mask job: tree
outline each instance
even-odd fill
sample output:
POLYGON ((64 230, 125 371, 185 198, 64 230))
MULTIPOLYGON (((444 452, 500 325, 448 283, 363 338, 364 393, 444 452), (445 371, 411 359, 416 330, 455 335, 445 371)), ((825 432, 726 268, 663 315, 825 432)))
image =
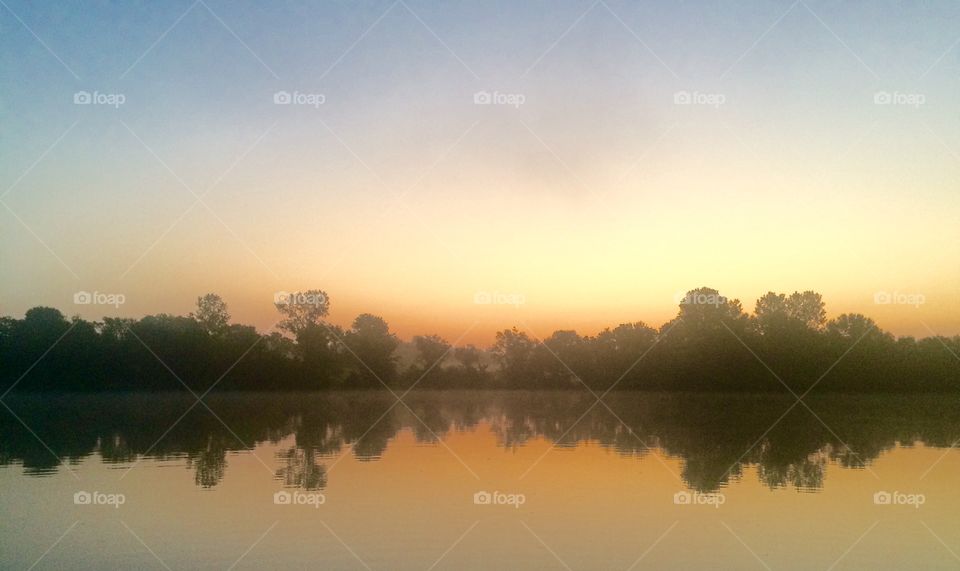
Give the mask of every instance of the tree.
MULTIPOLYGON (((451 350, 460 367, 445 367, 452 346, 437 335, 416 336, 408 346, 412 357, 402 377, 396 375, 399 341, 382 318, 368 313, 356 317, 348 331, 323 321, 330 307, 324 292, 317 290, 277 296, 284 331, 263 336, 252 325, 230 324, 227 306, 219 296, 210 293, 197 299, 197 310, 188 316, 150 315, 137 319, 105 317, 101 322, 70 318, 52 307, 32 307, 22 319, 0 317, 0 388, 15 386, 17 391, 156 390, 189 389, 201 392, 215 385, 218 389, 294 390, 342 387, 381 388, 381 383, 406 388, 428 373, 421 386, 452 387, 494 386, 524 388, 578 387, 580 379, 592 389, 626 388, 723 391, 781 391, 784 384, 798 394, 810 389, 844 391, 932 391, 960 389, 960 373, 955 356, 960 353, 960 336, 896 339, 863 314, 843 314, 826 323, 823 299, 817 292, 767 293, 757 300, 755 316, 747 318, 737 300, 729 300, 710 287, 691 290, 679 305, 678 315, 658 331, 641 322, 622 324, 590 338, 569 330, 556 331, 542 342, 515 328, 498 332, 490 354, 499 365, 488 376, 484 352, 471 345, 451 350)), ((439 411, 417 410, 427 422, 445 422, 439 411)))
POLYGON ((438 367, 442 365, 441 360, 445 359, 452 346, 438 335, 432 335, 424 336, 418 335, 413 337, 413 341, 418 351, 417 363, 425 370, 431 367, 438 367))
POLYGON ((820 293, 808 290, 801 293, 796 291, 787 299, 786 306, 789 316, 794 319, 802 323, 808 328, 812 330, 822 330, 826 321, 826 315, 825 306, 820 293))
POLYGON ((47 337, 55 337, 60 335, 70 326, 63 313, 54 308, 46 307, 35 307, 26 311, 23 326, 27 331, 47 337))
POLYGON ((809 388, 815 380, 837 357, 829 348, 821 332, 824 326, 825 310, 821 295, 813 291, 795 292, 789 296, 781 293, 769 292, 756 301, 754 316, 751 321, 753 331, 747 332, 757 334, 750 342, 752 347, 771 368, 778 371, 781 380, 797 391, 803 391, 809 388))
POLYGON ((717 290, 706 287, 701 287, 687 292, 686 296, 680 301, 678 318, 682 323, 683 329, 690 333, 723 330, 723 324, 737 332, 746 322, 746 316, 743 312, 740 301, 736 299, 731 300, 720 294, 717 290))
POLYGON ((561 387, 579 385, 587 379, 592 379, 594 371, 590 338, 582 337, 572 330, 559 330, 543 341, 542 346, 546 349, 548 354, 542 356, 546 361, 542 367, 547 374, 551 383, 561 387))
POLYGON ((760 376, 766 381, 769 376, 744 346, 750 344, 747 334, 749 319, 743 311, 739 300, 726 298, 713 288, 701 287, 688 292, 680 303, 677 317, 661 328, 660 336, 663 346, 656 362, 659 388, 678 388, 721 390, 732 388, 754 388, 760 376))
POLYGON ((789 312, 787 306, 787 300, 785 295, 772 292, 768 292, 756 301, 754 313, 754 318, 759 333, 767 335, 784 329, 789 318, 789 312))
POLYGON ((226 332, 230 319, 225 301, 218 295, 214 293, 209 293, 197 298, 197 311, 190 316, 199 322, 209 335, 222 335, 226 332))
POLYGON ((479 372, 482 370, 480 362, 481 358, 481 351, 471 343, 462 347, 459 347, 454 350, 454 358, 459 362, 465 370, 475 370, 479 372))
POLYGON ((30 374, 16 385, 21 388, 31 388, 35 389, 54 388, 63 381, 59 376, 72 373, 71 366, 80 367, 81 363, 75 363, 63 358, 65 345, 71 325, 59 310, 48 307, 35 307, 27 311, 23 320, 14 330, 16 338, 12 339, 9 357, 4 364, 11 368, 11 373, 19 370, 18 376, 29 370, 30 374))
POLYGON ((843 314, 827 323, 826 330, 832 362, 839 362, 822 384, 829 388, 841 388, 849 390, 875 390, 892 381, 890 375, 897 363, 895 356, 896 343, 892 335, 881 330, 872 319, 860 314, 843 314))
POLYGON ((136 324, 136 320, 131 318, 119 318, 105 317, 99 328, 100 335, 105 340, 119 342, 128 338, 129 334, 129 329, 136 324))
POLYGON ((841 314, 841 315, 827 323, 827 332, 833 336, 848 340, 858 340, 862 337, 868 337, 872 334, 881 337, 885 335, 877 326, 873 320, 861 314, 841 314))
POLYGON ((357 386, 378 386, 382 383, 389 383, 393 381, 396 375, 396 366, 394 352, 399 344, 399 340, 389 330, 389 326, 381 317, 370 314, 362 314, 354 320, 351 330, 344 335, 344 342, 357 361, 351 365, 354 371, 353 378, 357 386))
POLYGON ((824 326, 826 319, 825 307, 820 294, 809 290, 801 293, 796 291, 788 297, 784 294, 769 292, 756 301, 754 316, 755 322, 759 333, 766 335, 801 329, 820 331, 824 326))
POLYGON ((486 381, 487 375, 487 364, 483 362, 483 352, 472 344, 469 344, 462 347, 457 347, 454 351, 454 357, 460 364, 460 373, 454 382, 464 387, 471 387, 476 388, 486 381))
POLYGON ((278 324, 278 328, 287 331, 295 336, 304 330, 312 326, 323 326, 323 319, 329 314, 329 299, 326 293, 321 290, 314 289, 301 292, 288 293, 283 291, 275 296, 275 306, 283 318, 278 324))
POLYGON ((345 335, 340 327, 320 323, 307 326, 299 330, 296 335, 296 352, 302 363, 302 370, 306 386, 312 388, 338 386, 343 380, 342 373, 346 362, 353 362, 354 358, 344 351, 342 343, 345 335))
MULTIPOLYGON (((326 292, 317 289, 295 292, 278 292, 275 296, 275 305, 282 318, 276 327, 291 334, 297 340, 293 352, 302 364, 300 368, 304 384, 310 388, 334 386, 342 382, 343 358, 341 354, 341 344, 344 334, 341 328, 324 323, 324 319, 329 313, 330 302, 326 292)), ((271 344, 287 352, 290 348, 274 339, 271 344)))
POLYGON ((444 375, 442 363, 449 354, 451 347, 449 343, 437 335, 421 336, 414 336, 413 341, 418 353, 415 364, 411 369, 416 373, 416 377, 410 380, 415 382, 418 378, 422 387, 441 386, 444 375))
POLYGON ((640 376, 643 365, 640 361, 652 348, 657 341, 657 331, 642 322, 622 324, 613 329, 608 328, 601 331, 593 341, 592 348, 595 355, 599 386, 606 388, 619 381, 625 387, 635 385, 640 376))
POLYGON ((514 328, 497 332, 494 345, 490 350, 498 362, 502 376, 507 383, 514 386, 528 386, 534 381, 532 377, 533 371, 532 363, 538 344, 525 333, 514 328))

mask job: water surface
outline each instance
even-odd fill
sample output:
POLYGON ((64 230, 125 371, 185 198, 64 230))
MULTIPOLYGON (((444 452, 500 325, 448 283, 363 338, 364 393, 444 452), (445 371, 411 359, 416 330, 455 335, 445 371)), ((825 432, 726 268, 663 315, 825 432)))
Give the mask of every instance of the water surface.
POLYGON ((0 410, 0 547, 3 569, 191 568, 418 569, 955 569, 960 567, 960 454, 952 446, 960 436, 960 401, 948 396, 812 396, 799 403, 790 396, 612 393, 600 401, 586 392, 412 392, 399 401, 387 392, 286 395, 218 394, 199 401, 188 395, 70 395, 6 398, 7 410, 0 410))

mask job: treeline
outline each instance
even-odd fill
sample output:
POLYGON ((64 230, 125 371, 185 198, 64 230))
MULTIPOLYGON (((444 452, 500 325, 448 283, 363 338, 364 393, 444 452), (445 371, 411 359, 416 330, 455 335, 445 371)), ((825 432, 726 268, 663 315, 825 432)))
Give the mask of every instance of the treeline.
POLYGON ((21 391, 174 390, 266 390, 454 388, 592 389, 723 391, 790 391, 801 393, 809 389, 852 392, 888 391, 897 392, 954 391, 960 388, 960 337, 895 338, 862 314, 844 314, 828 321, 821 295, 811 291, 787 295, 770 292, 757 301, 752 316, 744 312, 739 301, 725 298, 712 288, 691 290, 680 303, 677 316, 657 329, 640 322, 623 324, 588 337, 563 329, 542 340, 516 328, 498 332, 493 346, 484 350, 471 345, 455 347, 437 335, 413 337, 414 359, 400 367, 400 341, 380 316, 360 314, 347 329, 327 322, 329 299, 320 289, 287 294, 276 301, 280 331, 262 335, 251 326, 232 324, 226 303, 214 293, 198 298, 196 311, 186 316, 154 315, 140 319, 106 318, 100 323, 65 317, 58 309, 39 307, 28 310, 23 319, 0 318, 0 384, 21 391))

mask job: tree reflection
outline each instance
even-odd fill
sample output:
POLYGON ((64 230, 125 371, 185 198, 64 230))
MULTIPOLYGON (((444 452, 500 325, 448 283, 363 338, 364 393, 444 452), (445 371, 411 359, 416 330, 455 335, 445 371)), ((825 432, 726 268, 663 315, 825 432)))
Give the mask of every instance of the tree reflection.
POLYGON ((210 488, 216 485, 223 479, 227 463, 226 458, 226 448, 217 445, 212 437, 208 439, 206 447, 198 451, 191 451, 187 457, 187 467, 195 470, 194 480, 197 485, 204 488, 210 488))
POLYGON ((312 448, 305 448, 291 447, 282 453, 278 454, 278 458, 283 464, 276 474, 278 480, 282 482, 285 487, 295 487, 307 490, 315 490, 325 488, 327 481, 326 467, 318 464, 316 450, 312 448))
POLYGON ((364 462, 379 460, 402 431, 421 443, 434 445, 454 432, 477 431, 493 434, 499 447, 514 451, 540 438, 558 447, 575 447, 590 441, 626 457, 641 458, 653 453, 681 460, 681 477, 689 487, 702 491, 713 491, 743 476, 747 468, 755 468, 760 482, 771 488, 791 486, 804 491, 823 488, 828 465, 860 470, 895 445, 949 447, 960 437, 960 407, 940 396, 850 395, 811 396, 801 405, 788 396, 769 395, 612 392, 600 403, 591 395, 574 391, 444 392, 417 391, 399 402, 391 395, 376 390, 325 394, 218 394, 204 399, 210 411, 183 395, 106 395, 18 397, 5 400, 15 414, 0 414, 0 465, 20 464, 27 475, 45 475, 60 470, 58 457, 71 464, 95 454, 106 464, 131 464, 143 458, 184 458, 198 486, 211 489, 227 477, 229 456, 263 445, 277 445, 275 476, 285 486, 314 490, 326 487, 328 465, 343 454, 364 462))

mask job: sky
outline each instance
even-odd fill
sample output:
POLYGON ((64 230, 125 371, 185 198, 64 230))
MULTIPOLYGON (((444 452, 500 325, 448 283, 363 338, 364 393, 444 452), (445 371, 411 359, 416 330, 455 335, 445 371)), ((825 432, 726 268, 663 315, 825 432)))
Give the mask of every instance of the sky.
POLYGON ((489 344, 494 331, 516 325, 541 338, 560 328, 591 335, 606 326, 641 320, 656 327, 675 316, 678 294, 703 285, 742 301, 746 311, 767 291, 816 290, 824 295, 829 316, 860 311, 898 335, 960 334, 960 6, 954 2, 712 2, 528 1, 229 2, 219 1, 33 3, 2 0, 0 18, 0 314, 19 316, 31 306, 46 305, 88 318, 189 312, 198 295, 215 291, 225 298, 235 319, 267 331, 277 322, 274 293, 318 288, 331 298, 331 322, 346 325, 360 312, 382 315, 401 337, 436 332, 453 341, 489 344), (123 304, 74 304, 78 291, 123 295, 123 304))

